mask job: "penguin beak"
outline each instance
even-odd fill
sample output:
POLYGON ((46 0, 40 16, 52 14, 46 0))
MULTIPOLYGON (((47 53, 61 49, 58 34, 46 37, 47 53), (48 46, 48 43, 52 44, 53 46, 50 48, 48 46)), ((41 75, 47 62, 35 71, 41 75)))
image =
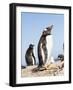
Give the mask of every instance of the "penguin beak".
POLYGON ((51 31, 53 27, 53 25, 52 25, 46 29, 49 31, 51 31))
POLYGON ((53 26, 53 25, 51 25, 50 27, 52 30, 53 26))

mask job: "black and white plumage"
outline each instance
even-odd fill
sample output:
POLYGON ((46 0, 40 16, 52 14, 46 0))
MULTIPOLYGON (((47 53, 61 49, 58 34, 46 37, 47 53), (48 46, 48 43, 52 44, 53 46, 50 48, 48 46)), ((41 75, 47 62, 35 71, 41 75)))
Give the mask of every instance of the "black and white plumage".
POLYGON ((49 60, 51 57, 52 49, 53 45, 53 41, 51 31, 53 27, 53 25, 52 25, 49 27, 45 28, 40 38, 38 45, 38 55, 39 63, 39 67, 41 67, 49 62, 49 60))
POLYGON ((27 65, 28 66, 36 64, 36 62, 33 50, 34 45, 30 44, 29 47, 26 52, 25 57, 27 65))

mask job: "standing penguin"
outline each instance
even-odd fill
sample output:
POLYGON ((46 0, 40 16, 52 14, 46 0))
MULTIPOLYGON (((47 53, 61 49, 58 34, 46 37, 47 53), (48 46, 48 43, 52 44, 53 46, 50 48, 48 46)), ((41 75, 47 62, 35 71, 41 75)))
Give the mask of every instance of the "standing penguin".
POLYGON ((27 65, 28 66, 36 64, 35 55, 34 57, 33 49, 34 45, 30 44, 29 47, 26 52, 25 57, 27 65))
POLYGON ((51 31, 53 27, 53 25, 52 25, 49 27, 45 28, 40 38, 38 45, 38 55, 39 63, 39 67, 41 67, 45 65, 47 63, 48 63, 51 57, 52 48, 53 46, 52 45, 52 41, 53 43, 52 38, 51 31))

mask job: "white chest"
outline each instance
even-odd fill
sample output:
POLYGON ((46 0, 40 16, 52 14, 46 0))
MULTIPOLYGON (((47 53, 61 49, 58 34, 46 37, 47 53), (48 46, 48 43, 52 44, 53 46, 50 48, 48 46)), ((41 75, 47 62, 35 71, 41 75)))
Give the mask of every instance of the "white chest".
POLYGON ((53 39, 52 35, 48 35, 46 38, 46 46, 48 54, 48 61, 50 59, 52 51, 53 45, 53 39))
MULTIPOLYGON (((52 35, 48 35, 46 38, 46 42, 47 54, 47 59, 46 64, 48 64, 50 62, 51 58, 52 51, 53 45, 53 39, 52 35)), ((44 61, 45 59, 44 52, 42 48, 42 42, 41 44, 41 51, 43 58, 44 61)))
POLYGON ((34 59, 32 56, 33 66, 35 64, 34 59))

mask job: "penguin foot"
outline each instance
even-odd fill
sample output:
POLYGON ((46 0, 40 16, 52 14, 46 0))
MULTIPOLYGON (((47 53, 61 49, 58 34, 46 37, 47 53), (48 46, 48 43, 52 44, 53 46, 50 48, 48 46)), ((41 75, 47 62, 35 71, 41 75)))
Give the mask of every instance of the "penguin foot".
POLYGON ((47 67, 44 65, 40 66, 38 66, 39 71, 47 70, 47 67))
POLYGON ((48 69, 44 66, 39 66, 35 68, 31 71, 34 73, 35 72, 47 70, 48 69))
POLYGON ((46 70, 46 67, 43 67, 39 68, 39 71, 42 71, 46 70))

